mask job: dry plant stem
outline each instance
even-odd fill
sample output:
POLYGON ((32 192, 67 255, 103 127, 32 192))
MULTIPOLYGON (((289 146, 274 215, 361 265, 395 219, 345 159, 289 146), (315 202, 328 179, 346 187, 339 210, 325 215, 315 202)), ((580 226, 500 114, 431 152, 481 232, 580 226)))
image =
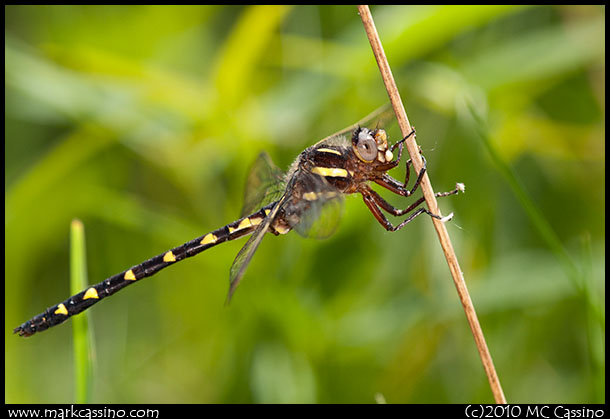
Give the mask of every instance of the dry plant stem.
MULTIPOLYGON (((490 354, 456 256, 444 223, 431 217, 436 230, 460 299, 475 340, 479 353, 495 399, 496 403, 507 403, 504 395, 490 354)), ((391 71, 369 9, 367 5, 359 5, 358 9, 375 56, 392 105, 395 111, 402 134, 406 136, 412 129, 409 122, 391 71)), ((432 213, 440 214, 434 193, 426 171, 420 184, 427 204, 432 213)), ((413 135, 405 142, 417 174, 422 167, 422 159, 413 135)))

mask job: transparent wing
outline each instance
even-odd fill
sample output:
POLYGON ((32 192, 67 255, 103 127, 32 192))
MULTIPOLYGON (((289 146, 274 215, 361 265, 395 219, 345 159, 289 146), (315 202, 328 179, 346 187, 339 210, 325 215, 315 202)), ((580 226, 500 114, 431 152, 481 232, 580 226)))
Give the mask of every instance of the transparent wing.
POLYGON ((250 168, 246 184, 244 198, 244 203, 241 214, 242 216, 246 216, 263 207, 279 199, 282 195, 284 191, 284 174, 272 161, 267 153, 261 152, 250 168))
POLYGON ((318 145, 334 137, 340 136, 345 134, 350 133, 355 129, 360 126, 369 126, 370 124, 374 124, 380 127, 385 126, 392 118, 394 114, 392 109, 389 103, 387 103, 378 108, 357 122, 337 132, 326 137, 319 141, 316 145, 318 145))
POLYGON ((327 238, 335 232, 342 214, 343 202, 343 194, 321 176, 309 173, 301 173, 298 180, 303 191, 302 196, 298 199, 292 199, 287 201, 283 207, 285 217, 291 227, 304 237, 311 237, 320 239, 327 238))
POLYGON ((335 198, 323 200, 312 205, 311 208, 304 212, 299 223, 292 227, 302 236, 319 239, 324 239, 329 237, 336 231, 343 212, 343 197, 340 195, 335 198))
POLYGON ((285 196, 280 199, 267 216, 250 237, 246 244, 242 247, 234 260, 230 270, 230 288, 227 297, 226 303, 229 303, 244 274, 246 269, 250 262, 259 245, 269 228, 273 220, 277 214, 282 204, 286 198, 285 196))

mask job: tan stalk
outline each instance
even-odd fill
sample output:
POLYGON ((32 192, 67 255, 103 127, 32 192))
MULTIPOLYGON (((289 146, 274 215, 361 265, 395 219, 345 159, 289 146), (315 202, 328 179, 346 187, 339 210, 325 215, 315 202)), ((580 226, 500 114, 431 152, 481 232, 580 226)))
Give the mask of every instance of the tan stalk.
MULTIPOLYGON (((506 400, 472 302, 461 270, 444 222, 434 218, 430 217, 435 228, 469 324, 496 402, 505 404, 506 400)), ((412 128, 409 122, 394 79, 386 57, 371 14, 368 5, 359 5, 358 10, 362 20, 393 108, 395 112, 403 137, 411 132, 412 128)), ((426 172, 421 181, 421 188, 430 211, 435 214, 440 214, 436 199, 427 172, 426 172)), ((406 142, 406 146, 409 152, 416 174, 420 171, 423 163, 420 155, 419 148, 415 140, 415 136, 411 136, 406 142)))

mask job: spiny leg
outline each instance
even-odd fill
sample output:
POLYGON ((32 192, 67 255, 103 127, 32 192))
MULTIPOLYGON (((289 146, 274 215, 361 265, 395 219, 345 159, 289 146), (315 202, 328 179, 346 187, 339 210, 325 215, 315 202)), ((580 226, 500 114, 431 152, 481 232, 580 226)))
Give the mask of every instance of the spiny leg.
MULTIPOLYGON (((412 164, 412 159, 407 160, 406 165, 405 180, 402 184, 398 181, 385 173, 384 173, 380 179, 375 180, 375 182, 397 194, 404 196, 410 196, 416 191, 420 184, 426 169, 427 163, 425 158, 422 153, 421 147, 418 147, 420 155, 422 159, 422 167, 419 172, 417 179, 411 190, 406 189, 410 178, 410 167, 412 164)), ((402 139, 393 145, 390 150, 393 152, 396 147, 399 147, 399 151, 397 159, 387 164, 378 166, 376 170, 385 172, 397 166, 400 162, 405 141, 411 136, 415 134, 415 129, 413 128, 411 132, 402 139)), ((458 192, 453 192, 438 196, 446 196, 458 192)))
POLYGON ((447 192, 439 192, 435 193, 436 198, 437 197, 444 197, 457 194, 460 192, 464 193, 465 191, 465 185, 462 183, 456 183, 456 187, 452 190, 447 192))
POLYGON ((410 172, 409 167, 411 164, 411 160, 408 161, 406 167, 406 178, 404 183, 400 183, 400 182, 389 175, 385 173, 378 178, 374 179, 376 183, 393 192, 396 194, 407 197, 413 194, 418 189, 424 174, 426 170, 427 163, 424 157, 422 156, 423 165, 419 172, 418 176, 413 186, 410 190, 406 189, 409 178, 409 174, 410 172))
POLYGON ((376 197, 368 190, 365 189, 360 192, 365 204, 382 226, 388 231, 395 231, 399 230, 412 221, 416 217, 424 213, 428 214, 431 217, 435 218, 444 222, 450 220, 453 215, 453 213, 446 217, 442 217, 432 213, 425 208, 420 208, 396 226, 392 225, 378 206, 382 204, 377 201, 376 197))
POLYGON ((401 160, 403 150, 404 146, 404 143, 410 136, 415 134, 415 128, 409 134, 394 144, 390 149, 392 153, 398 145, 399 151, 396 160, 391 161, 376 167, 375 170, 381 172, 385 172, 389 170, 398 166, 401 160))
MULTIPOLYGON (((401 216, 406 214, 412 211, 426 200, 423 196, 421 197, 404 210, 396 208, 385 200, 384 198, 371 188, 367 186, 369 192, 375 199, 376 204, 389 213, 395 216, 401 216)), ((464 185, 458 182, 455 189, 447 192, 439 192, 435 193, 435 197, 444 197, 457 194, 460 192, 464 192, 464 185)))
POLYGON ((400 162, 404 146, 404 142, 410 137, 415 134, 415 130, 413 127, 412 131, 403 138, 395 143, 391 148, 392 153, 397 146, 399 147, 399 153, 397 158, 395 162, 397 164, 400 162))
MULTIPOLYGON (((404 143, 410 136, 415 134, 415 128, 413 127, 411 132, 401 140, 396 143, 391 147, 392 153, 396 147, 399 146, 399 154, 396 160, 396 166, 399 164, 402 154, 404 143)), ((410 166, 412 165, 412 161, 410 158, 406 163, 406 167, 405 180, 402 186, 405 188, 409 181, 410 175, 410 166)), ((422 154, 421 146, 418 146, 419 152, 423 160, 423 167, 420 171, 420 175, 418 177, 424 176, 423 175, 422 171, 424 171, 426 166, 426 161, 422 154)))

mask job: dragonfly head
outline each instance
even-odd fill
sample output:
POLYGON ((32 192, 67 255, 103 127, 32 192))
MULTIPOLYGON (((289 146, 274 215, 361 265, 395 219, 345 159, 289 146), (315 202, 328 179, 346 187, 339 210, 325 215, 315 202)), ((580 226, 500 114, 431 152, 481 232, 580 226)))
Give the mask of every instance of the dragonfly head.
POLYGON ((393 155, 388 147, 386 130, 381 129, 369 130, 368 128, 358 127, 354 132, 352 136, 352 143, 353 151, 360 160, 366 163, 372 163, 377 162, 385 164, 393 159, 393 155))

